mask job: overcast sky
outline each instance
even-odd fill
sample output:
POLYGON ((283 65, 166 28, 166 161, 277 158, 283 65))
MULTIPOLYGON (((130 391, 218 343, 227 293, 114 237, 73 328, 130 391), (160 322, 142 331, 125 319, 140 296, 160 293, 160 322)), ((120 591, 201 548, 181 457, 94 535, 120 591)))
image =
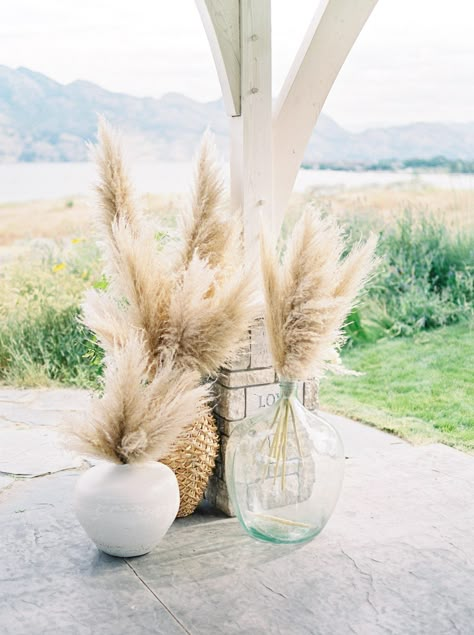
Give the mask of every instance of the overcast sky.
MULTIPOLYGON (((0 63, 11 67, 26 66, 64 83, 79 79, 90 80, 108 89, 137 95, 158 97, 167 92, 176 91, 202 101, 220 97, 220 89, 205 34, 193 0, 5 0, 0 3, 0 63)), ((340 74, 323 110, 342 125, 356 129, 373 124, 393 124, 417 121, 474 121, 474 0, 379 0, 340 74)), ((273 0, 274 93, 277 93, 310 19, 319 0, 273 0)))

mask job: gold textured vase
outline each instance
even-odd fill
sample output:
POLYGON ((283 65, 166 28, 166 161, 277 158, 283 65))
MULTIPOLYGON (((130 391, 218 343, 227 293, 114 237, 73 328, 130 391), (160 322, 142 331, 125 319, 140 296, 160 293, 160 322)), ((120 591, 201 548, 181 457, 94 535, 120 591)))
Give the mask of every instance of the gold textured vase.
POLYGON ((203 497, 210 477, 214 468, 219 445, 219 438, 216 423, 212 414, 208 413, 200 418, 183 434, 179 437, 173 451, 166 457, 160 461, 171 468, 175 474, 178 482, 180 495, 180 504, 177 517, 184 517, 192 514, 203 497))

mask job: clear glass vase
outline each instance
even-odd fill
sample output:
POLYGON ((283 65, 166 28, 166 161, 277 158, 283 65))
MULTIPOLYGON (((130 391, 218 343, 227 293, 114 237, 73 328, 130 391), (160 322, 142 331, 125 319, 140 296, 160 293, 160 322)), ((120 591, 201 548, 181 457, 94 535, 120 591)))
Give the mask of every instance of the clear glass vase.
POLYGON ((306 409, 296 397, 297 382, 281 381, 279 399, 273 406, 265 409, 264 413, 249 419, 236 427, 229 440, 226 458, 226 478, 232 504, 239 520, 247 532, 254 538, 275 543, 300 543, 308 541, 320 533, 330 518, 340 493, 344 470, 344 454, 342 441, 335 428, 317 414, 306 409))

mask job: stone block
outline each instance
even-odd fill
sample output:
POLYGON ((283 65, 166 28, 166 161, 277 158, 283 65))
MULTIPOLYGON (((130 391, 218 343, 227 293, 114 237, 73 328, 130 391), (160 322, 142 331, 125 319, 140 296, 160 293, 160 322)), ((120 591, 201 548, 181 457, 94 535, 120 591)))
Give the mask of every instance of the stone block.
POLYGON ((303 405, 309 410, 313 411, 319 409, 319 381, 316 379, 309 379, 305 381, 304 386, 303 405))
POLYGON ((262 386, 255 386, 247 388, 246 393, 247 406, 246 410, 249 417, 254 415, 263 413, 264 410, 274 405, 278 399, 279 395, 279 383, 273 383, 262 386))
POLYGON ((285 480, 285 485, 283 489, 281 479, 270 477, 263 483, 248 485, 248 502, 250 511, 258 511, 263 507, 269 509, 273 509, 299 502, 299 481, 297 473, 289 476, 285 480))
POLYGON ((313 494, 313 490, 315 486, 315 481, 316 475, 314 465, 314 460, 311 455, 304 458, 304 468, 300 469, 299 490, 299 501, 302 502, 308 500, 313 494))
POLYGON ((245 388, 228 388, 218 383, 214 384, 214 390, 216 397, 216 401, 215 410, 216 414, 229 421, 234 421, 244 419, 246 415, 246 401, 245 388))
MULTIPOLYGON (((276 381, 275 383, 262 386, 254 386, 246 388, 246 416, 249 417, 263 413, 264 409, 272 406, 277 402, 280 393, 279 389, 279 385, 276 381)), ((301 381, 298 385, 298 397, 301 401, 303 398, 303 384, 301 381)))
POLYGON ((235 514, 229 499, 227 488, 226 484, 224 480, 213 476, 210 480, 204 497, 214 506, 222 511, 229 516, 235 516, 235 514))
POLYGON ((216 458, 216 460, 214 470, 214 474, 217 478, 222 479, 224 478, 224 465, 222 461, 222 460, 216 458))
POLYGON ((250 368, 251 363, 250 342, 250 332, 249 337, 247 342, 244 345, 235 360, 223 366, 223 369, 231 371, 247 369, 250 368))
MULTIPOLYGON (((224 368, 219 376, 214 388, 216 396, 215 417, 221 437, 221 447, 214 474, 210 482, 206 496, 211 503, 226 513, 230 513, 230 509, 225 482, 225 474, 226 464, 225 455, 228 439, 238 425, 243 425, 246 419, 263 413, 277 402, 280 393, 278 379, 272 367, 266 339, 263 319, 259 319, 251 328, 249 342, 238 361, 224 368)), ((298 382, 297 394, 300 401, 310 410, 318 409, 318 380, 311 379, 305 382, 298 382)), ((293 501, 307 497, 311 490, 311 483, 299 483, 299 493, 291 492, 288 500, 293 501)), ((297 485, 293 482, 296 476, 288 464, 287 475, 294 490, 297 485)), ((295 454, 294 441, 290 435, 288 447, 289 459, 295 454)), ((258 462, 256 457, 255 468, 258 462)))
POLYGON ((228 494, 226 482, 221 480, 218 482, 216 494, 216 507, 222 511, 226 514, 231 517, 236 516, 228 494))
POLYGON ((230 421, 221 416, 214 414, 218 429, 221 435, 230 436, 235 428, 237 426, 243 424, 243 420, 230 421))
POLYGON ((275 382, 275 374, 273 368, 270 367, 261 369, 233 371, 223 370, 219 376, 219 383, 229 388, 252 386, 256 385, 269 384, 275 382))
POLYGON ((209 480, 204 496, 205 500, 215 507, 217 507, 216 501, 217 493, 217 485, 220 480, 218 476, 214 473, 209 480))
POLYGON ((222 436, 221 438, 220 453, 219 451, 220 462, 222 463, 221 478, 223 480, 225 480, 226 471, 225 466, 226 468, 226 453, 229 440, 229 437, 225 436, 222 436))
POLYGON ((251 346, 251 368, 257 369, 270 367, 272 365, 272 361, 269 349, 267 343, 263 319, 258 319, 252 327, 250 340, 251 346))

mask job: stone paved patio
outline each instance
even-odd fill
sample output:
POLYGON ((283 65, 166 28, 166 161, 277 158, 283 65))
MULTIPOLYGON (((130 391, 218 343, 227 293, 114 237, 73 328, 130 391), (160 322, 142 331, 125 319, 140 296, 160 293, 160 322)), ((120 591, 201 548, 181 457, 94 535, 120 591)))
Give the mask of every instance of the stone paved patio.
POLYGON ((234 519, 228 519, 204 506, 192 517, 177 521, 155 552, 141 558, 122 560, 103 555, 90 543, 74 517, 70 500, 82 462, 56 448, 57 428, 71 409, 82 413, 88 396, 80 391, 19 391, 2 389, 0 399, 0 635, 161 633, 224 634, 344 635, 351 632, 363 635, 390 633, 399 635, 474 633, 474 458, 441 445, 414 447, 382 432, 336 417, 330 417, 345 439, 347 462, 346 479, 341 501, 324 534, 302 547, 275 546, 256 542, 246 536, 234 519))

